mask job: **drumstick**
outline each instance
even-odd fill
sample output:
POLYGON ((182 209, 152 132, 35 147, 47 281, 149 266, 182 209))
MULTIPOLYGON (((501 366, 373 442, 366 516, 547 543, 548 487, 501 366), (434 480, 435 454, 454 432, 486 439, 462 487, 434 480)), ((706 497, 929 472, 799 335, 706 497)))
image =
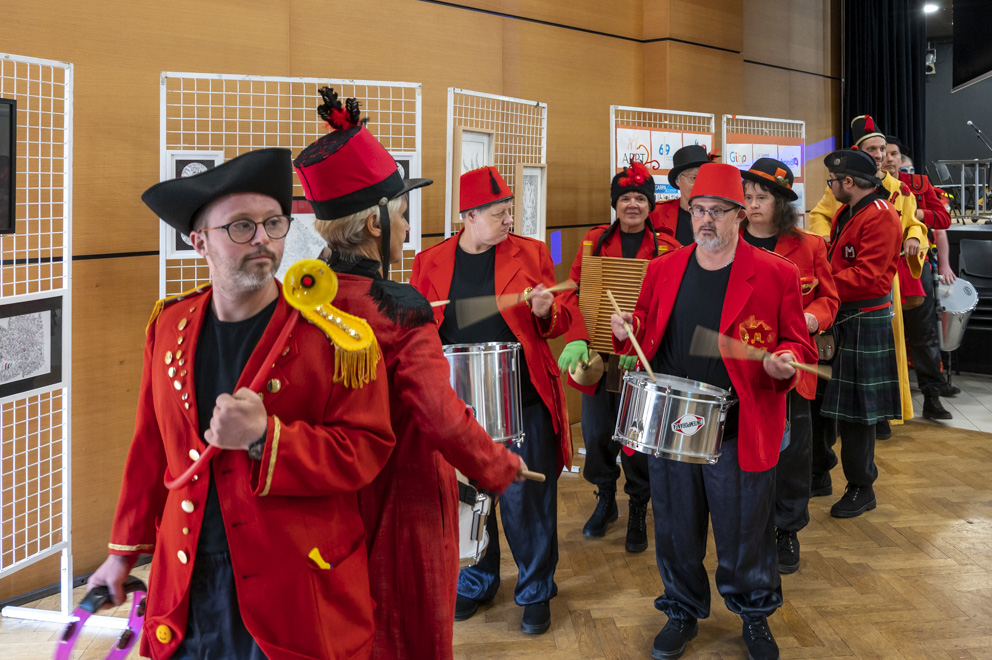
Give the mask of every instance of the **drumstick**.
POLYGON ((613 306, 616 313, 622 320, 624 329, 628 334, 630 340, 644 368, 650 377, 652 381, 656 381, 655 375, 651 368, 649 363, 639 344, 629 323, 623 319, 623 313, 613 295, 611 290, 607 289, 606 293, 613 306))
POLYGON ((450 300, 437 300, 439 301, 434 301, 430 303, 431 308, 432 307, 438 307, 443 306, 449 304, 450 300))
MULTIPOLYGON (((732 359, 755 360, 763 360, 771 354, 766 350, 752 346, 744 342, 701 326, 696 326, 690 345, 690 355, 714 358, 722 358, 723 356, 720 351, 720 340, 726 341, 732 359)), ((828 365, 808 365, 794 360, 787 362, 796 369, 816 374, 818 377, 828 380, 832 378, 832 368, 828 365)))
POLYGON ((542 483, 546 481, 546 476, 542 473, 528 470, 524 470, 519 473, 527 479, 536 481, 542 483))
MULTIPOLYGON (((527 302, 534 295, 533 291, 526 293, 513 293, 473 297, 460 299, 455 301, 456 320, 459 330, 501 313, 505 309, 527 302)), ((560 291, 577 288, 576 282, 569 279, 547 288, 546 291, 553 293, 560 291)))
MULTIPOLYGON (((286 346, 288 338, 300 317, 300 311, 294 307, 289 318, 277 338, 261 367, 248 387, 253 391, 260 390, 275 361, 286 346)), ((209 444, 196 461, 176 479, 164 483, 169 490, 175 490, 185 485, 208 466, 210 461, 221 449, 215 445, 209 444)))

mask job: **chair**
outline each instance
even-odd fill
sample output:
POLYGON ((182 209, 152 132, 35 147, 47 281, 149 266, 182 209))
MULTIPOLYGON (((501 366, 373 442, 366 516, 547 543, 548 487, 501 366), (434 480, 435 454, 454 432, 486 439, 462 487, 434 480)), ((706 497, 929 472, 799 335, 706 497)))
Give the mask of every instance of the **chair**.
POLYGON ((940 189, 947 195, 952 212, 956 212, 961 215, 964 215, 965 203, 969 197, 973 197, 973 188, 966 190, 965 194, 966 200, 959 199, 961 190, 960 184, 955 184, 951 175, 949 168, 943 163, 933 162, 935 176, 938 182, 933 186, 940 189))
POLYGON ((972 315, 972 321, 978 321, 977 325, 992 328, 992 240, 961 239, 960 243, 959 266, 959 276, 973 285, 979 297, 978 307, 972 315))

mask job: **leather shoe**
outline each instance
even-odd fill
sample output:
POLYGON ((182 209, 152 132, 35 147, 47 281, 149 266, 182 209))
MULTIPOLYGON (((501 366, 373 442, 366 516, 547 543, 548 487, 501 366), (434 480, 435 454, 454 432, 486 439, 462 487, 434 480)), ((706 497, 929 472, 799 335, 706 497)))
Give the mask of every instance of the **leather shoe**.
POLYGON ((549 630, 551 623, 551 617, 549 600, 541 602, 525 605, 521 623, 521 631, 527 634, 543 634, 549 630))
POLYGON ((876 440, 885 440, 890 439, 892 435, 890 426, 888 420, 877 422, 875 426, 876 430, 876 440))
POLYGON ((867 511, 872 510, 876 508, 876 499, 871 486, 855 486, 849 484, 843 497, 831 508, 830 513, 831 517, 844 518, 851 518, 856 517, 867 511))
POLYGON ((832 483, 829 471, 821 474, 812 474, 810 492, 810 497, 828 496, 832 494, 832 483))
POLYGON ((747 647, 749 660, 776 660, 780 657, 778 647, 767 623, 766 617, 761 616, 744 618, 742 636, 747 647))
POLYGON ((939 397, 935 396, 925 396, 922 414, 924 418, 932 420, 948 420, 953 419, 952 414, 944 408, 940 401, 939 397))
POLYGON ((698 621, 694 618, 670 618, 655 638, 652 650, 652 657, 656 660, 672 660, 680 657, 684 654, 688 642, 696 637, 698 633, 698 621))
POLYGON ((457 593, 454 620, 455 621, 463 621, 468 619, 475 615, 480 605, 480 601, 474 599, 457 593))
POLYGON ((634 503, 632 500, 629 505, 629 513, 628 526, 625 541, 625 548, 627 552, 634 553, 639 553, 644 551, 648 548, 648 543, 646 531, 646 517, 647 503, 634 503))
POLYGON ((600 537, 604 536, 609 525, 618 519, 618 510, 616 502, 616 494, 615 490, 608 490, 601 487, 596 492, 596 496, 598 500, 596 508, 591 516, 583 528, 583 535, 589 537, 600 537))
POLYGON ((800 545, 798 541, 797 532, 780 529, 776 529, 777 551, 780 574, 790 574, 794 573, 798 570, 800 563, 800 545))
POLYGON ((940 385, 939 396, 946 397, 952 397, 956 396, 962 392, 960 388, 951 384, 952 383, 944 382, 940 385))

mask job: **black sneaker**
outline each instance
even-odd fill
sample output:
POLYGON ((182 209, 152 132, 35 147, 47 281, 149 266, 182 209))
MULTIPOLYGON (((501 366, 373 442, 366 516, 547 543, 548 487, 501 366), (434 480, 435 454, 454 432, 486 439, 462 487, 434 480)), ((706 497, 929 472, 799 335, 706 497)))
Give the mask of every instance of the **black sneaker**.
POLYGON ((948 420, 953 419, 952 414, 943 407, 938 396, 924 396, 923 415, 924 418, 932 420, 948 420))
POLYGON ((583 528, 583 535, 589 537, 600 537, 604 536, 609 525, 618 519, 618 510, 616 502, 616 495, 615 490, 606 490, 601 488, 595 493, 598 500, 596 508, 591 516, 583 528))
POLYGON ((821 474, 812 474, 810 490, 810 497, 828 496, 832 494, 832 483, 829 471, 821 474))
POLYGON ((549 601, 541 601, 543 602, 525 605, 521 623, 521 631, 527 634, 543 634, 549 630, 551 623, 551 617, 549 601))
POLYGON ((800 563, 800 546, 796 532, 780 529, 776 529, 777 548, 778 554, 779 574, 792 574, 798 570, 800 563))
POLYGON ((698 633, 698 624, 696 618, 669 618, 666 624, 655 638, 652 650, 652 657, 656 660, 670 660, 681 657, 686 650, 687 642, 695 638, 698 633))
POLYGON ((779 650, 768 625, 766 617, 750 617, 743 620, 742 636, 747 647, 749 660, 777 660, 779 656, 779 650))
POLYGON ((475 615, 480 605, 480 601, 471 598, 457 593, 456 600, 456 604, 454 617, 454 621, 463 621, 468 619, 475 615))
POLYGON ((939 396, 946 397, 954 397, 961 393, 961 389, 960 388, 951 384, 947 382, 943 382, 940 386, 939 392, 939 396))
POLYGON ((831 516, 839 518, 851 518, 856 517, 867 511, 872 510, 876 508, 876 500, 872 486, 855 486, 849 484, 843 497, 831 508, 830 512, 831 516))
POLYGON ((885 440, 890 439, 892 435, 890 426, 888 421, 878 421, 875 426, 876 430, 876 440, 885 440))
POLYGON ((625 548, 627 552, 634 553, 639 553, 644 551, 648 548, 648 543, 646 529, 646 517, 647 503, 634 503, 632 500, 629 504, 629 514, 628 525, 625 542, 625 548))

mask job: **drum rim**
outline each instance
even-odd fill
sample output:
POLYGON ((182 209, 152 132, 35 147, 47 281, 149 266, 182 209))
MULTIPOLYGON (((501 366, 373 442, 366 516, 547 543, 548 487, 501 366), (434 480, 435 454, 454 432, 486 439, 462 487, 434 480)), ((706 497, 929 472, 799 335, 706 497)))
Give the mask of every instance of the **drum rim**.
POLYGON ((445 354, 452 353, 466 353, 471 352, 496 353, 506 351, 520 350, 522 345, 518 342, 484 342, 480 343, 472 343, 452 344, 444 345, 443 350, 445 354))
POLYGON ((946 289, 949 293, 942 295, 938 295, 938 304, 942 311, 951 314, 963 314, 974 311, 977 307, 980 299, 976 288, 973 283, 959 276, 952 284, 941 284, 939 289, 946 289), (964 286, 970 287, 974 295, 970 308, 959 310, 952 310, 947 308, 944 303, 945 301, 956 297, 957 289, 964 286))
POLYGON ((634 381, 645 382, 647 386, 655 386, 651 389, 660 393, 665 393, 665 388, 669 391, 682 392, 686 390, 669 387, 661 382, 667 380, 677 381, 673 384, 684 383, 692 385, 694 389, 689 389, 691 393, 714 396, 722 402, 731 398, 731 392, 713 385, 699 381, 665 374, 656 374, 654 383, 645 371, 628 371, 624 376, 624 381, 634 381))

